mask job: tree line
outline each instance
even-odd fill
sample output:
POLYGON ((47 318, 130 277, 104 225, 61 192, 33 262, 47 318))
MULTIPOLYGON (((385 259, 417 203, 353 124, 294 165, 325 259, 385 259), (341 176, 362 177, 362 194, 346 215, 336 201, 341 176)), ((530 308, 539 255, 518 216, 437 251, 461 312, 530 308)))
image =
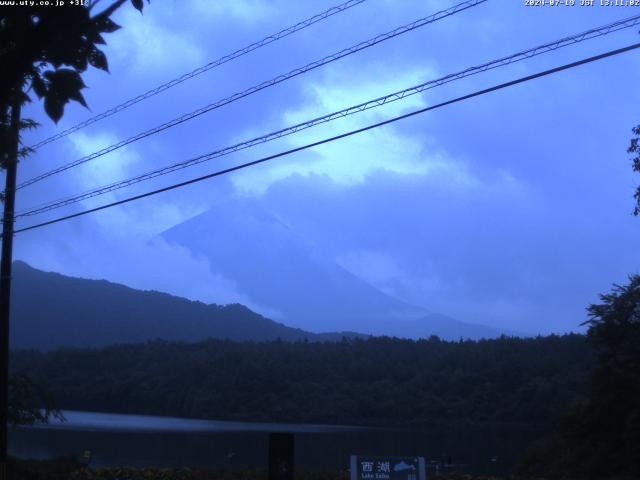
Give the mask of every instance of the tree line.
POLYGON ((59 408, 200 418, 258 421, 307 422, 384 425, 486 424, 491 423, 546 425, 564 408, 587 395, 587 377, 592 357, 584 336, 573 334, 523 339, 504 337, 492 340, 445 342, 436 337, 417 341, 385 337, 329 343, 289 342, 243 343, 214 339, 192 344, 162 341, 87 349, 68 348, 46 353, 35 351, 14 351, 11 364, 16 374, 26 374, 53 395, 59 408))
POLYGON ((627 285, 616 285, 610 293, 601 296, 601 303, 589 306, 588 335, 572 334, 531 338, 502 337, 490 340, 447 342, 435 337, 418 341, 384 337, 320 343, 275 341, 258 343, 213 339, 196 343, 157 341, 97 348, 67 348, 45 353, 34 350, 13 351, 12 364, 15 378, 29 379, 23 390, 35 384, 54 399, 58 408, 227 420, 291 422, 416 427, 478 431, 484 427, 533 432, 538 438, 525 453, 519 472, 526 478, 591 479, 613 478, 622 479, 640 478, 640 275, 631 276, 627 285))

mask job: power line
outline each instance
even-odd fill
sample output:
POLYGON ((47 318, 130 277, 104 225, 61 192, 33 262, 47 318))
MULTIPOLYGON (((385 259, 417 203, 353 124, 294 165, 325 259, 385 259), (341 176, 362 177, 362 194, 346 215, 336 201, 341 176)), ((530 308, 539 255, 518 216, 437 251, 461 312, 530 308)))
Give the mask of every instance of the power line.
POLYGON ((414 95, 450 82, 520 61, 590 39, 599 37, 622 29, 631 27, 640 23, 640 14, 632 17, 595 28, 498 59, 455 73, 408 88, 304 122, 239 143, 199 156, 167 166, 75 195, 44 204, 16 214, 16 218, 31 216, 46 212, 101 195, 186 168, 270 141, 287 136, 305 129, 386 104, 414 95))
POLYGON ((159 126, 133 136, 72 162, 35 177, 19 184, 16 188, 21 189, 56 174, 85 163, 137 141, 178 125, 199 116, 280 83, 335 61, 342 58, 398 36, 409 32, 483 3, 488 0, 467 0, 448 9, 444 10, 402 26, 351 47, 347 48, 284 74, 217 101, 169 121, 159 126))
POLYGON ((275 154, 185 181, 138 195, 58 218, 15 230, 14 234, 39 228, 127 203, 186 186, 192 184, 253 166, 298 152, 348 137, 430 111, 509 87, 576 67, 636 49, 640 47, 640 42, 632 45, 611 51, 523 77, 434 105, 420 109, 357 129, 275 154))
POLYGON ((142 101, 152 97, 183 82, 224 64, 243 56, 253 51, 284 38, 332 16, 345 11, 368 0, 349 0, 340 4, 269 36, 210 62, 188 73, 184 74, 120 104, 41 141, 31 146, 32 149, 37 149, 47 144, 57 140, 126 109, 142 101))

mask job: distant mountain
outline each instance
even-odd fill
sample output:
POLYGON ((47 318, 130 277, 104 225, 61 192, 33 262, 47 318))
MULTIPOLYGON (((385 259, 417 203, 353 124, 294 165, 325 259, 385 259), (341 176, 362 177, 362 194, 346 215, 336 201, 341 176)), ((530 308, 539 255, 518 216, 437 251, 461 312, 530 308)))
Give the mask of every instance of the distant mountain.
POLYGON ((306 338, 310 341, 339 340, 344 336, 355 336, 348 333, 315 334, 274 322, 238 304, 222 306, 205 304, 154 291, 142 291, 102 280, 88 280, 40 271, 16 260, 13 265, 11 320, 11 349, 24 349, 31 348, 48 350, 64 346, 102 346, 118 343, 128 343, 159 339, 191 342, 211 338, 258 341, 273 340, 301 340, 306 338))
POLYGON ((483 325, 468 324, 406 303, 384 293, 319 253, 313 242, 300 236, 293 227, 253 199, 234 199, 222 203, 206 212, 168 230, 161 235, 167 241, 189 249, 193 254, 207 258, 213 271, 233 281, 237 288, 253 302, 281 314, 277 320, 309 331, 346 330, 369 334, 416 338, 437 335, 446 339, 498 337, 503 332, 483 325))

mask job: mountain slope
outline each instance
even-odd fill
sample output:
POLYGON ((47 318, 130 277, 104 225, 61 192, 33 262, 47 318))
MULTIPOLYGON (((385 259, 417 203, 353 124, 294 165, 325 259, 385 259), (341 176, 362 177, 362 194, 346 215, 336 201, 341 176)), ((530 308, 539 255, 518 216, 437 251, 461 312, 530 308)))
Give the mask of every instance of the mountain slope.
POLYGON ((223 203, 163 233, 162 237, 169 242, 189 249, 194 255, 207 258, 213 271, 231 280, 251 301, 280 313, 279 321, 310 331, 329 330, 347 330, 376 335, 388 335, 417 338, 436 334, 448 339, 492 337, 499 336, 501 332, 485 326, 466 324, 445 316, 403 302, 380 291, 331 260, 319 254, 313 243, 298 235, 294 229, 253 199, 235 199, 223 203))
POLYGON ((11 316, 11 344, 13 349, 32 348, 47 350, 63 346, 102 346, 117 343, 143 342, 154 339, 176 340, 189 342, 201 340, 211 337, 258 341, 281 339, 286 340, 339 340, 343 334, 314 334, 269 320, 241 305, 209 305, 154 291, 141 291, 107 281, 81 279, 40 271, 20 261, 14 263, 11 316))

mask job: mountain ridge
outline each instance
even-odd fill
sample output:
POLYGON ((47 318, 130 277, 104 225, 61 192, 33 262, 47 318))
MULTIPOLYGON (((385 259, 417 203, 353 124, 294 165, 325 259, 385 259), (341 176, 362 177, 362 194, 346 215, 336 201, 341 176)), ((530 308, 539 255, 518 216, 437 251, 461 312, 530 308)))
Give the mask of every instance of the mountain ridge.
POLYGON ((513 333, 478 324, 466 323, 395 298, 382 291, 322 253, 314 241, 301 235, 295 227, 255 199, 241 198, 225 201, 161 233, 159 237, 170 244, 185 248, 195 257, 207 259, 212 271, 232 281, 251 302, 281 313, 279 321, 309 331, 318 331, 318 329, 355 331, 373 335, 383 335, 412 338, 424 338, 434 334, 453 341, 462 338, 489 338, 513 333))
POLYGON ((29 348, 49 350, 61 347, 94 347, 159 339, 190 342, 214 338, 226 338, 239 341, 297 340, 322 341, 337 341, 344 337, 366 337, 353 332, 312 333, 268 319, 239 304, 220 305, 203 303, 152 290, 137 290, 124 285, 103 280, 93 280, 67 276, 59 273, 41 271, 22 261, 15 261, 13 265, 13 277, 11 323, 11 346, 16 349, 29 348))

